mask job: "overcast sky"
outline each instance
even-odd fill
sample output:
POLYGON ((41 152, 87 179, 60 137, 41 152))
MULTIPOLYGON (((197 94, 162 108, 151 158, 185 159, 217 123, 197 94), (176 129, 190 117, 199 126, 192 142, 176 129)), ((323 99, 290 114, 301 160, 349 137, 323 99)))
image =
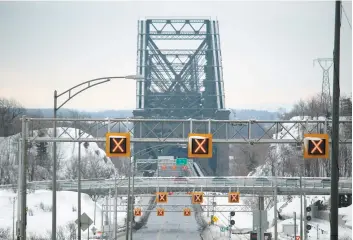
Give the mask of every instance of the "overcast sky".
MULTIPOLYGON (((59 93, 81 82, 98 77, 135 74, 136 68, 137 30, 137 19, 153 16, 210 16, 219 20, 223 62, 226 103, 227 108, 247 108, 275 110, 281 107, 288 108, 301 98, 305 99, 321 91, 322 71, 318 65, 313 66, 313 59, 320 57, 332 57, 334 38, 334 2, 284 2, 222 2, 218 1, 208 2, 156 2, 145 1, 137 2, 0 2, 0 97, 15 98, 26 107, 41 108, 53 106, 53 92, 56 88, 59 93)), ((135 109, 135 82, 131 80, 118 80, 88 90, 69 102, 65 107, 88 110, 109 109, 135 109)), ((352 31, 344 15, 342 17, 341 40, 341 94, 350 94, 352 89, 352 31)), ((350 22, 352 18, 352 2, 342 2, 350 22)))

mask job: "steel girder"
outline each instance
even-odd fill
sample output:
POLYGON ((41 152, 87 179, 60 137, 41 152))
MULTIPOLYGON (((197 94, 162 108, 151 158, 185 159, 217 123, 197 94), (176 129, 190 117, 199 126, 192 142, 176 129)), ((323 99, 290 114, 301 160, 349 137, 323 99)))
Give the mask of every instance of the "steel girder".
MULTIPOLYGON (((94 137, 87 135, 87 132, 107 132, 111 132, 111 129, 115 129, 120 132, 130 132, 132 137, 131 141, 137 143, 158 143, 162 146, 169 143, 170 144, 187 143, 188 133, 212 133, 214 143, 243 144, 259 144, 263 143, 292 144, 303 144, 303 133, 326 133, 332 124, 332 121, 318 120, 277 121, 245 120, 199 120, 191 119, 187 120, 155 119, 66 119, 40 118, 26 118, 29 127, 27 140, 33 142, 105 142, 105 137, 94 137), (53 126, 53 121, 57 121, 58 131, 57 137, 39 137, 34 130, 38 130, 38 126, 53 126), (81 134, 73 131, 69 131, 69 128, 81 128, 81 134), (292 134, 294 130, 301 133, 299 136, 292 134), (253 132, 256 128, 261 131, 261 134, 253 132), (136 131, 134 130, 143 128, 145 131, 136 131), (225 132, 225 134, 219 134, 219 132, 225 132)), ((340 136, 340 144, 351 144, 352 142, 350 135, 345 133, 345 129, 351 129, 352 125, 352 120, 340 120, 340 129, 342 129, 340 136)))
POLYGON ((137 60, 138 64, 137 69, 138 74, 144 76, 144 81, 138 83, 137 90, 137 109, 147 111, 146 118, 152 118, 160 116, 164 116, 170 118, 176 118, 193 117, 197 118, 208 117, 214 117, 215 112, 220 109, 224 109, 224 98, 221 57, 219 39, 218 22, 208 19, 148 19, 139 21, 138 28, 138 52, 137 60), (168 41, 160 40, 174 40, 187 46, 191 42, 186 40, 199 40, 197 41, 192 41, 192 46, 181 49, 176 49, 172 44, 170 48, 164 47, 168 41))

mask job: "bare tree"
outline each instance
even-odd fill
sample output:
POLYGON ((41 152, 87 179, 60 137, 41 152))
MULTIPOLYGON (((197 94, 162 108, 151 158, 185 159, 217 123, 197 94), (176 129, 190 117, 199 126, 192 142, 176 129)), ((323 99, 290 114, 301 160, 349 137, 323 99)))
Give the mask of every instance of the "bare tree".
POLYGON ((6 137, 15 133, 19 131, 19 129, 15 129, 14 126, 15 121, 23 114, 25 113, 25 109, 23 107, 20 103, 13 99, 0 98, 0 136, 2 136, 6 137))

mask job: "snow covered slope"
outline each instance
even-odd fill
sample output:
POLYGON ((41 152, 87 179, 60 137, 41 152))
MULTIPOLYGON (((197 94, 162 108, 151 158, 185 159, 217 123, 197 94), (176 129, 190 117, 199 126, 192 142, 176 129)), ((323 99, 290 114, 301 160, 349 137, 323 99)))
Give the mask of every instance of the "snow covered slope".
MULTIPOLYGON (((81 146, 81 166, 83 178, 108 178, 114 174, 114 166, 109 157, 106 156, 105 151, 100 148, 95 142, 78 143, 66 142, 57 142, 57 160, 59 165, 57 175, 59 179, 66 179, 75 178, 77 173, 77 167, 78 147, 81 146)), ((18 142, 20 138, 20 134, 17 134, 3 139, 0 143, 0 164, 8 166, 4 171, 2 178, 3 178, 4 183, 16 183, 18 160, 18 142)), ((29 166, 31 167, 33 162, 35 165, 33 180, 41 180, 50 178, 51 174, 52 158, 52 143, 48 143, 44 148, 45 152, 41 153, 45 156, 41 163, 38 159, 38 152, 39 144, 29 144, 29 154, 28 152, 29 166)), ((65 129, 66 131, 62 128, 57 128, 57 137, 69 138, 73 136, 78 136, 80 130, 72 128, 65 129)), ((52 136, 54 130, 50 128, 32 132, 33 136, 38 136, 38 134, 44 137, 52 136)), ((81 132, 83 138, 93 138, 92 136, 81 132)))
MULTIPOLYGON (((297 148, 294 144, 271 144, 269 150, 268 154, 266 158, 266 163, 257 167, 256 169, 248 174, 250 176, 272 176, 272 173, 277 176, 293 176, 299 173, 300 160, 302 160, 302 152, 301 148, 297 148)), ((305 129, 302 124, 286 123, 282 123, 283 127, 278 133, 273 134, 273 139, 292 139, 294 138, 301 139, 304 133, 307 133, 307 130, 313 131, 317 128, 317 124, 308 123, 305 129)), ((317 118, 313 118, 306 116, 297 116, 290 119, 290 121, 307 120, 317 120, 317 118)), ((319 167, 318 171, 321 176, 326 176, 323 163, 317 167, 319 167)), ((343 136, 352 129, 342 127, 343 125, 340 128, 340 135, 343 136)), ((352 118, 350 118, 341 116, 339 120, 348 120, 352 118)), ((325 117, 319 117, 318 120, 325 120, 325 117)), ((350 155, 351 153, 351 146, 345 145, 350 148, 350 155)), ((324 129, 319 129, 319 131, 324 131, 324 129)), ((318 126, 322 127, 322 123, 318 126)))

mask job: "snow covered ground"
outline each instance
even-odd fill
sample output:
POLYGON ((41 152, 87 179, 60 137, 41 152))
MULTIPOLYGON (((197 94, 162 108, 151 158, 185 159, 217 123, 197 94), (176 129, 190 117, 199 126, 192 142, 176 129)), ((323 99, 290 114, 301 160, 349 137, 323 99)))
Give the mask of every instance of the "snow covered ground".
MULTIPOLYGON (((296 212, 297 226, 297 235, 300 235, 299 229, 300 221, 300 197, 293 197, 293 199, 282 209, 281 214, 284 220, 278 220, 277 228, 278 232, 278 239, 282 240, 293 239, 293 236, 288 236, 283 233, 283 225, 294 223, 294 212, 296 212)), ((235 220, 235 224, 232 228, 232 239, 250 239, 250 235, 248 232, 252 231, 253 227, 252 212, 236 212, 234 217, 231 219, 235 220)), ((222 232, 220 228, 228 225, 228 212, 216 212, 215 216, 219 219, 214 225, 209 227, 202 235, 206 236, 205 240, 218 239, 229 239, 228 231, 222 232)), ((313 239, 326 240, 330 239, 330 225, 329 221, 313 218, 310 222, 312 228, 308 234, 308 239, 313 239)), ((339 214, 343 216, 343 218, 346 222, 345 225, 339 225, 339 239, 345 240, 352 239, 352 206, 348 207, 339 209, 339 214)), ((214 199, 206 197, 203 205, 210 204, 215 201, 217 205, 227 205, 234 206, 238 204, 228 204, 228 197, 219 197, 222 193, 218 193, 214 199)), ((271 232, 274 237, 274 228, 273 224, 274 216, 274 210, 272 206, 267 212, 267 218, 269 223, 269 227, 265 232, 271 232)), ((310 204, 320 200, 327 202, 329 196, 307 196, 307 203, 310 204)), ((212 207, 211 207, 208 218, 206 208, 205 206, 203 216, 208 223, 212 214, 212 207)), ((250 204, 246 199, 250 199, 253 197, 240 197, 240 202, 238 205, 250 204)), ((279 197, 277 207, 278 208, 285 204, 284 197, 279 197)), ((233 210, 246 210, 250 208, 245 207, 237 207, 233 210)))
MULTIPOLYGON (((28 214, 27 221, 27 236, 47 237, 50 236, 51 229, 52 205, 52 191, 38 190, 33 193, 29 193, 27 197, 28 214)), ((66 237, 69 231, 68 227, 71 222, 72 225, 77 218, 77 192, 59 191, 57 193, 57 223, 58 229, 63 228, 66 237)), ((9 228, 12 236, 13 204, 13 198, 18 195, 12 191, 0 191, 0 207, 1 211, 0 218, 0 229, 4 229, 9 228)), ((94 220, 94 214, 95 202, 86 194, 81 194, 81 213, 86 213, 96 223, 89 226, 91 230, 94 226, 99 231, 101 231, 102 215, 102 204, 106 204, 106 199, 98 199, 96 206, 96 217, 94 220)), ((123 227, 125 222, 126 212, 118 212, 118 226, 123 227)), ((148 197, 136 197, 136 205, 147 205, 150 198, 148 197)), ((126 205, 124 198, 118 198, 118 205, 126 205)), ((82 234, 83 239, 87 239, 87 235, 88 231, 86 229, 82 234)), ((15 203, 15 222, 17 218, 17 200, 15 203)), ((113 213, 111 213, 109 217, 109 221, 113 222, 113 213)), ((108 197, 109 204, 113 204, 113 199, 108 197)), ((125 207, 118 207, 119 210, 125 207)), ((90 229, 90 237, 92 233, 90 229)))

